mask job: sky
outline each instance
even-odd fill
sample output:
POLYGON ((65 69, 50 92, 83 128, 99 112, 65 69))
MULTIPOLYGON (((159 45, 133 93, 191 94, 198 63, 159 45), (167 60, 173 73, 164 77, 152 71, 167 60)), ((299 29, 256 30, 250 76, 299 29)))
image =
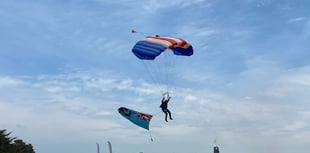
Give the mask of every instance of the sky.
POLYGON ((1 0, 0 8, 0 128, 12 132, 11 136, 17 137, 32 145, 37 153, 84 153, 96 152, 96 141, 101 145, 101 152, 108 152, 107 140, 112 143, 114 153, 202 153, 213 152, 214 139, 219 147, 221 153, 260 153, 264 152, 281 153, 308 153, 310 149, 310 60, 310 1, 306 0, 173 0, 119 0, 115 1, 105 0, 1 0), (194 47, 194 55, 187 57, 174 56, 167 51, 153 61, 158 65, 152 65, 135 57, 131 51, 135 43, 149 35, 160 35, 180 37, 186 40, 194 47), (122 117, 117 110, 120 106, 155 115, 150 124, 150 131, 138 127, 122 117), (161 93, 168 89, 172 98, 169 105, 174 120, 166 122, 159 106, 162 97, 161 93), (135 29, 140 33, 132 34, 131 29, 135 29), (150 142, 150 134, 154 140, 150 142))

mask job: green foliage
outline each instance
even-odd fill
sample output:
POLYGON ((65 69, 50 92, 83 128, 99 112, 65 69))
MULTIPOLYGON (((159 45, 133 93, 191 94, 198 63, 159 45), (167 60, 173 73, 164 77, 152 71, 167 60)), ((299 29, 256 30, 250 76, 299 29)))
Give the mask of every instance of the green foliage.
POLYGON ((7 131, 5 130, 0 130, 0 153, 35 153, 35 152, 32 145, 31 144, 27 144, 22 140, 15 137, 10 137, 11 132, 7 133, 7 131))

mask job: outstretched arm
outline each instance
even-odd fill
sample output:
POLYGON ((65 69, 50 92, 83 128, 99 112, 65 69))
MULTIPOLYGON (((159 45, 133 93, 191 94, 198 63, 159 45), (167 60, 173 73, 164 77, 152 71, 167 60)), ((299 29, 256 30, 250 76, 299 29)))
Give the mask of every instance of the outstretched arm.
POLYGON ((169 92, 167 92, 169 91, 165 92, 162 94, 164 98, 168 99, 170 96, 169 97, 169 92))
POLYGON ((167 100, 169 102, 171 98, 170 95, 167 100))

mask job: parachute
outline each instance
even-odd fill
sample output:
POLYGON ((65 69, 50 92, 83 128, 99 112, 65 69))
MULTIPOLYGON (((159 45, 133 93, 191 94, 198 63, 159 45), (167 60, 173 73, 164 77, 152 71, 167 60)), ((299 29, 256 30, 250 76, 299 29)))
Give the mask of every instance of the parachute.
MULTIPOLYGON (((173 69, 177 66, 178 67, 182 66, 176 63, 177 60, 180 60, 180 56, 184 57, 193 55, 193 49, 192 45, 183 39, 175 37, 167 36, 160 36, 157 35, 153 36, 147 36, 142 40, 138 41, 132 48, 132 52, 143 64, 146 69, 149 76, 145 79, 151 79, 154 85, 158 85, 153 89, 157 89, 158 86, 159 91, 162 92, 169 91, 170 86, 173 85, 174 78, 172 78, 176 73, 175 73, 177 69, 173 69)), ((189 61, 186 60, 179 63, 185 64, 189 61)), ((131 33, 138 33, 134 28, 131 33)))
POLYGON ((118 110, 119 113, 124 117, 136 125, 142 128, 149 130, 149 124, 153 116, 152 115, 143 113, 130 109, 124 107, 120 107, 118 110))
POLYGON ((183 39, 179 38, 172 37, 160 36, 156 35, 158 36, 148 36, 144 38, 146 39, 137 42, 133 48, 132 51, 139 59, 146 60, 153 60, 163 52, 168 49, 171 49, 175 55, 188 56, 194 55, 193 54, 193 49, 191 45, 183 39))

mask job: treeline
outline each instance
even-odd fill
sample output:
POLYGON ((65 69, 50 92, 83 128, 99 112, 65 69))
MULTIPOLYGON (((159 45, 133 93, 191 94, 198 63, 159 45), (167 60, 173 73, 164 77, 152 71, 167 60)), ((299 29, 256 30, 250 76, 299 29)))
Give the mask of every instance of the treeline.
POLYGON ((0 153, 35 153, 35 152, 32 145, 30 144, 25 143, 23 140, 19 139, 16 137, 10 137, 11 132, 7 132, 6 130, 0 130, 0 153))

